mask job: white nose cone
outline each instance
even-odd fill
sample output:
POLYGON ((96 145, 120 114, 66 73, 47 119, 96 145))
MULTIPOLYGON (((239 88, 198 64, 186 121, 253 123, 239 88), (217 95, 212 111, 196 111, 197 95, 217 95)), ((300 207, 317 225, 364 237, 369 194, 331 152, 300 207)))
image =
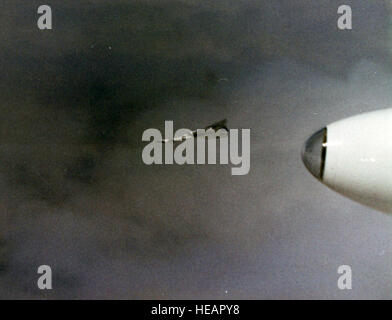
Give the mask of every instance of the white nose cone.
POLYGON ((356 116, 333 123, 311 136, 305 144, 302 156, 305 165, 311 173, 330 188, 348 197, 361 203, 385 212, 392 212, 392 109, 386 109, 356 116))

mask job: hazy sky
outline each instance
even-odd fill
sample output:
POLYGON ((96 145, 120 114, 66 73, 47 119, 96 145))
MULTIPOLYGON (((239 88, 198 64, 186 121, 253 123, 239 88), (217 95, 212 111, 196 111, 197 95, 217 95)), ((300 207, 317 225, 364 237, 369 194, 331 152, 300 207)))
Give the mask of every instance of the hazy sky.
POLYGON ((174 0, 170 1, 145 0, 50 1, 53 12, 53 30, 40 31, 36 26, 38 1, 3 0, 0 6, 0 98, 0 298, 237 298, 266 299, 340 298, 392 298, 392 217, 357 204, 333 192, 314 179, 301 164, 300 151, 304 140, 312 133, 330 122, 362 112, 390 107, 392 99, 392 74, 389 35, 389 10, 384 1, 345 1, 353 9, 353 31, 339 31, 336 26, 339 1, 174 0), (175 128, 200 128, 227 117, 229 128, 251 128, 251 169, 247 176, 231 176, 231 165, 146 166, 141 160, 143 130, 151 127, 163 129, 165 120, 173 120, 175 128), (44 293, 36 287, 38 265, 49 264, 53 271, 53 290, 44 293), (337 287, 337 267, 344 264, 351 265, 353 272, 353 290, 340 292, 337 287))

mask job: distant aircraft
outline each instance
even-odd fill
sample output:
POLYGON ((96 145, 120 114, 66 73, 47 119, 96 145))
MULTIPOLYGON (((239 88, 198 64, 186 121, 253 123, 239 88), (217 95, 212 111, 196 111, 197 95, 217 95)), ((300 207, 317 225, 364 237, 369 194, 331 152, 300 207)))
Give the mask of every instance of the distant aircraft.
POLYGON ((316 132, 305 143, 302 152, 302 158, 305 165, 312 175, 330 188, 358 202, 384 212, 392 213, 392 108, 362 114, 335 122, 316 132))
MULTIPOLYGON (((196 129, 193 131, 189 130, 189 133, 181 136, 175 137, 172 139, 164 139, 161 141, 162 143, 175 142, 181 142, 191 137, 195 137, 199 136, 196 129)), ((227 127, 227 119, 224 119, 220 121, 212 124, 204 128, 205 132, 209 129, 213 129, 214 131, 218 131, 219 129, 223 129, 227 132, 229 132, 229 130, 227 127)), ((204 135, 202 136, 206 135, 208 134, 202 134, 204 135)))

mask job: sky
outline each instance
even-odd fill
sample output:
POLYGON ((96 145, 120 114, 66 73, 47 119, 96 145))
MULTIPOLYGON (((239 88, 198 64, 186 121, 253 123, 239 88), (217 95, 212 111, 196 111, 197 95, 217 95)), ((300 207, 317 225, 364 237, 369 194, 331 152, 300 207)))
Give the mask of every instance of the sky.
POLYGON ((0 111, 0 299, 390 299, 392 292, 392 220, 390 216, 358 204, 328 189, 313 178, 302 165, 300 152, 306 138, 327 124, 358 113, 390 107, 392 98, 390 12, 386 1, 345 1, 353 10, 353 30, 337 30, 339 1, 172 0, 168 1, 141 0, 51 1, 53 30, 38 30, 37 25, 39 1, 4 0, 0 5, 0 69, 0 111), (251 158, 249 175, 231 176, 231 165, 145 165, 142 161, 142 132, 149 128, 163 129, 165 120, 173 120, 175 128, 201 128, 227 117, 229 128, 251 129, 251 158), (41 265, 50 265, 53 273, 53 290, 37 289, 37 268, 41 265), (337 267, 350 264, 353 273, 352 290, 339 290, 337 267))

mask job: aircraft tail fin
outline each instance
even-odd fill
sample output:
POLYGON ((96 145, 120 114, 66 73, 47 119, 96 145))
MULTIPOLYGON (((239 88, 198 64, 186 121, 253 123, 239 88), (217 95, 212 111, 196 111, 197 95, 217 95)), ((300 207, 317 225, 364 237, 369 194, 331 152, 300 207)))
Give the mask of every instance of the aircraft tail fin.
POLYGON ((212 124, 211 125, 206 127, 205 130, 210 129, 210 128, 216 131, 220 129, 225 129, 223 130, 229 131, 227 127, 227 119, 224 119, 222 120, 212 124))

